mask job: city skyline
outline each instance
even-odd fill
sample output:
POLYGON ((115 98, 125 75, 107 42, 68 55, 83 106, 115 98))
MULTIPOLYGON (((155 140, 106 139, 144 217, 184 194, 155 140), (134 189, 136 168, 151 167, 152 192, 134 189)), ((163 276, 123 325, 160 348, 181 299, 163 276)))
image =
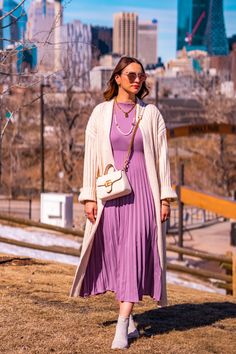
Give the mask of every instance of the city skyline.
MULTIPOLYGON (((107 0, 100 0, 98 7, 96 0, 91 0, 89 2, 74 0, 66 0, 62 2, 65 4, 64 15, 64 22, 69 22, 78 19, 87 24, 113 27, 113 17, 114 13, 125 11, 126 12, 135 12, 138 14, 140 21, 151 20, 155 17, 158 21, 158 54, 165 62, 176 56, 177 17, 177 0, 168 0, 163 2, 156 0, 137 1, 131 0, 129 2, 122 0, 114 0, 112 3, 107 0)), ((236 4, 235 0, 224 0, 224 14, 227 38, 236 33, 236 4)), ((26 5, 26 9, 31 1, 27 0, 26 5)))

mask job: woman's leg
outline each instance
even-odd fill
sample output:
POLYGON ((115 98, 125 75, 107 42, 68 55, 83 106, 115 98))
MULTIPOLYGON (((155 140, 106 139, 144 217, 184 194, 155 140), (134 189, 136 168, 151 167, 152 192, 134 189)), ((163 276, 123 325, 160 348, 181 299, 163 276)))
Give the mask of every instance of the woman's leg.
POLYGON ((116 331, 114 339, 112 343, 112 349, 124 349, 128 347, 128 332, 130 316, 134 305, 135 304, 131 302, 121 301, 119 302, 120 308, 119 315, 116 327, 116 331))
POLYGON ((120 304, 120 308, 119 315, 123 317, 129 317, 132 311, 134 305, 135 304, 131 302, 121 301, 118 303, 120 304))
POLYGON ((135 325, 132 314, 134 303, 126 302, 120 302, 120 316, 127 317, 129 317, 128 334, 128 338, 130 339, 139 337, 139 333, 135 325))

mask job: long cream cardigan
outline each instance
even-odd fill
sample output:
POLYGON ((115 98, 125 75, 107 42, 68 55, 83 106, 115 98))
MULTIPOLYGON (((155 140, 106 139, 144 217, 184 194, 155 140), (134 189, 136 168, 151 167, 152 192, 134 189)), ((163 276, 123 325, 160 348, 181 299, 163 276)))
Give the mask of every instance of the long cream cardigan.
MULTIPOLYGON (((109 137, 112 119, 114 99, 103 103, 96 106, 91 115, 86 128, 85 137, 85 152, 84 161, 83 184, 79 198, 81 204, 86 200, 97 201, 98 212, 95 224, 93 224, 87 219, 83 242, 80 260, 74 279, 70 294, 70 296, 78 296, 81 288, 82 283, 91 252, 94 236, 105 204, 99 200, 96 200, 96 187, 95 189, 96 176, 103 173, 106 165, 110 163, 114 164, 112 149, 109 137)), ((161 306, 167 305, 166 282, 166 252, 165 231, 160 216, 160 199, 171 198, 176 199, 176 194, 171 187, 170 173, 166 135, 166 129, 164 121, 158 109, 152 104, 145 105, 141 100, 137 101, 136 122, 141 111, 145 107, 141 122, 139 126, 142 133, 146 166, 155 205, 157 228, 157 243, 160 260, 161 270, 161 298, 159 304, 161 306)))

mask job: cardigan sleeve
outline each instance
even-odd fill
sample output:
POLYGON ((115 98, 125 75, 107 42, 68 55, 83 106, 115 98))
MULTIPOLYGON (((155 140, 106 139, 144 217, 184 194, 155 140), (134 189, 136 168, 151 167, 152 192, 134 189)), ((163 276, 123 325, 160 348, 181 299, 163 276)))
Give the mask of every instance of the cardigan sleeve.
POLYGON ((85 132, 85 151, 84 156, 83 179, 83 185, 80 189, 79 200, 83 205, 86 200, 96 201, 96 185, 97 163, 96 138, 97 135, 95 118, 97 109, 96 106, 89 119, 85 132))
POLYGON ((164 199, 169 198, 173 200, 177 199, 177 196, 175 192, 171 187, 170 166, 168 152, 167 140, 166 133, 166 128, 163 117, 162 116, 159 111, 158 124, 158 165, 159 163, 158 170, 158 177, 160 185, 160 199, 164 199))

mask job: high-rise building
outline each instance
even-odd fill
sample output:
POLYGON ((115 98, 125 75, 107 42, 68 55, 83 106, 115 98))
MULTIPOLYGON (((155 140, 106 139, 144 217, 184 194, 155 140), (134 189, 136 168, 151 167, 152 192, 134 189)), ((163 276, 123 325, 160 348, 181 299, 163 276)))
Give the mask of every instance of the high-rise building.
POLYGON ((34 44, 28 43, 24 44, 21 44, 16 47, 17 54, 17 58, 16 67, 17 73, 23 73, 27 71, 30 72, 36 69, 37 63, 37 48, 34 44))
POLYGON ((117 53, 117 54, 130 56, 137 57, 138 53, 138 15, 135 13, 129 13, 121 12, 123 13, 118 13, 114 15, 113 39, 113 53, 117 53))
POLYGON ((228 44, 226 34, 224 21, 223 6, 223 0, 210 0, 209 7, 208 18, 206 30, 205 42, 209 55, 214 56, 223 56, 228 54, 228 44))
POLYGON ((186 47, 187 51, 197 49, 207 51, 212 56, 223 55, 227 55, 228 51, 228 47, 225 29, 223 9, 223 0, 178 0, 178 6, 177 51, 181 51, 183 47, 186 47))
POLYGON ((178 8, 177 31, 177 51, 181 51, 185 46, 187 50, 197 49, 206 50, 204 43, 204 37, 206 29, 209 7, 209 0, 178 0, 178 8))
POLYGON ((236 44, 236 34, 232 35, 232 36, 228 38, 229 51, 231 51, 236 44))
POLYGON ((234 85, 234 90, 236 94, 236 35, 234 35, 230 38, 228 38, 229 48, 229 54, 226 56, 211 56, 210 59, 207 64, 209 69, 215 69, 216 72, 218 77, 221 81, 221 82, 225 82, 232 81, 234 85))
POLYGON ((71 23, 63 24, 63 12, 61 0, 36 0, 31 3, 29 10, 29 21, 27 25, 27 38, 37 46, 38 60, 38 69, 41 71, 53 71, 58 74, 58 78, 62 78, 71 80, 71 84, 78 87, 82 90, 89 88, 89 72, 91 68, 91 27, 87 25, 83 24, 79 21, 74 21, 71 23))
MULTIPOLYGON (((14 45, 18 41, 24 39, 24 35, 26 27, 27 17, 26 13, 23 8, 23 6, 19 6, 18 8, 9 15, 5 17, 2 21, 0 19, 0 50, 6 49, 10 45, 14 45)), ((18 4, 15 0, 0 0, 0 17, 14 9, 18 4)))
POLYGON ((85 90, 89 88, 89 73, 91 69, 91 61, 92 57, 91 50, 91 26, 84 24, 78 20, 76 20, 71 23, 67 23, 61 27, 61 48, 60 46, 61 59, 60 63, 66 76, 70 81, 72 85, 77 87, 81 90, 85 90))
POLYGON ((61 43, 60 45, 61 37, 61 27, 63 23, 63 17, 62 0, 55 0, 54 2, 55 18, 55 22, 54 20, 55 25, 54 30, 54 40, 55 44, 54 57, 54 67, 55 71, 60 70, 61 70, 61 64, 60 66, 61 58, 61 53, 60 49, 61 43))
POLYGON ((144 22, 140 22, 138 25, 138 57, 146 68, 147 65, 155 65, 157 62, 157 20, 152 20, 154 21, 144 22))
POLYGON ((112 28, 97 26, 93 26, 91 27, 92 35, 92 66, 94 66, 98 65, 100 56, 111 53, 112 51, 112 40, 113 30, 112 28))
POLYGON ((55 49, 54 45, 55 41, 55 33, 57 33, 57 27, 61 25, 60 15, 57 16, 56 10, 58 9, 58 2, 53 0, 35 0, 31 2, 28 13, 29 21, 28 19, 27 25, 26 38, 32 42, 36 44, 38 57, 37 60, 38 66, 41 71, 53 71, 55 66, 55 49))

